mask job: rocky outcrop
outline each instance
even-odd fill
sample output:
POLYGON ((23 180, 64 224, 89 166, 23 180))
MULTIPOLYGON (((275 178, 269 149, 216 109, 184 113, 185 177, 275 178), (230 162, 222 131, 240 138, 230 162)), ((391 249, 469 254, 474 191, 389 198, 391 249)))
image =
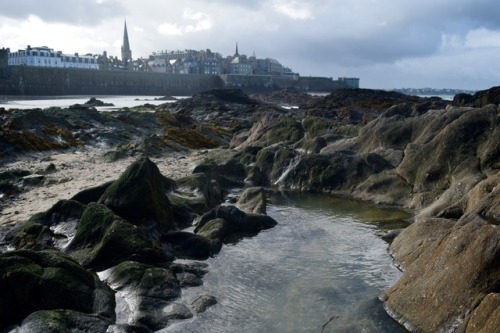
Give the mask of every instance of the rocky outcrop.
MULTIPOLYGON (((488 294, 498 290, 500 278, 500 228, 485 221, 477 216, 470 215, 462 217, 454 226, 446 225, 438 231, 430 232, 428 227, 422 229, 428 236, 415 233, 413 225, 401 233, 390 247, 404 267, 404 274, 399 281, 384 294, 385 306, 391 315, 410 330, 421 332, 452 331, 466 327, 470 316, 488 294), (415 240, 415 235, 424 241, 415 240), (407 242, 406 246, 400 245, 407 242)), ((494 322, 498 325, 498 317, 490 317, 495 314, 485 300, 485 311, 476 310, 476 316, 481 316, 481 319, 476 318, 471 322, 479 321, 486 326, 494 322)), ((434 229, 435 221, 420 222, 420 229, 425 222, 434 229)))
MULTIPOLYGON (((19 330, 38 331, 55 327, 61 331, 72 329, 97 332, 154 331, 164 328, 173 320, 186 319, 216 303, 215 297, 202 295, 189 306, 178 301, 182 288, 201 285, 206 270, 202 265, 172 263, 177 258, 203 260, 219 252, 224 241, 237 241, 240 237, 255 235, 261 230, 275 226, 276 222, 266 215, 245 213, 236 208, 219 206, 201 217, 202 230, 195 233, 178 229, 193 221, 194 216, 208 212, 207 202, 196 199, 195 188, 190 190, 163 176, 152 161, 144 157, 131 164, 117 180, 80 192, 70 200, 61 200, 48 210, 33 216, 26 222, 0 234, 0 244, 16 248, 16 251, 0 255, 0 289, 10 291, 0 301, 0 330, 12 324, 19 325, 19 330), (102 277, 118 295, 121 308, 128 320, 128 324, 116 324, 112 291, 98 280, 96 275, 87 270, 102 271, 102 277), (29 300, 30 293, 37 296, 29 300), (124 303, 130 305, 123 310, 124 303)), ((211 196, 212 204, 220 204, 228 190, 236 186, 243 186, 247 174, 244 166, 235 158, 223 163, 207 162, 196 167, 193 174, 219 183, 219 197, 211 196)), ((247 194, 247 207, 254 206, 253 211, 265 212, 265 199, 263 191, 256 191, 254 196, 247 194)))
POLYGON ((453 105, 458 106, 468 106, 481 108, 486 106, 490 104, 499 105, 500 103, 500 86, 496 86, 498 87, 494 87, 484 90, 478 91, 473 95, 462 93, 455 96, 453 100, 453 105))
POLYGON ((421 105, 422 108, 442 108, 447 104, 438 98, 425 99, 415 96, 409 96, 398 92, 367 89, 338 89, 323 99, 314 101, 310 104, 303 107, 305 114, 333 119, 337 119, 343 122, 356 124, 361 123, 365 124, 376 118, 387 109, 393 106, 405 103, 416 105, 421 105))

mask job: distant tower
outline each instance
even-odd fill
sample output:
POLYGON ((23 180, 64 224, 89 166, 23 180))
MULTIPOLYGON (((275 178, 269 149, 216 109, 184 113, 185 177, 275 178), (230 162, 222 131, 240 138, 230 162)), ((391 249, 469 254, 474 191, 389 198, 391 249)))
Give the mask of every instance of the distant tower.
POLYGON ((234 56, 236 57, 239 56, 238 47, 238 43, 236 43, 236 51, 234 56))
POLYGON ((124 30, 123 43, 121 49, 122 61, 125 65, 130 61, 132 60, 132 53, 130 49, 129 41, 128 36, 126 21, 125 20, 124 30))

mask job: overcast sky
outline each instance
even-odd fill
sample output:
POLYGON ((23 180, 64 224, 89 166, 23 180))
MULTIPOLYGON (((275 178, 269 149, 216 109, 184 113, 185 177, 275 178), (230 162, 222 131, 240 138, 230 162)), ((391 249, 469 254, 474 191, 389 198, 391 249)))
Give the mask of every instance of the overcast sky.
POLYGON ((47 46, 65 53, 86 53, 101 54, 104 50, 110 55, 120 56, 124 22, 126 18, 133 58, 148 57, 152 52, 161 50, 210 49, 225 56, 234 54, 237 41, 240 54, 255 55, 259 58, 274 58, 303 76, 360 77, 360 87, 385 89, 409 87, 484 89, 500 84, 500 0, 269 0, 184 0, 180 1, 138 0, 0 0, 0 47, 8 47, 12 50, 23 49, 27 46, 47 46))

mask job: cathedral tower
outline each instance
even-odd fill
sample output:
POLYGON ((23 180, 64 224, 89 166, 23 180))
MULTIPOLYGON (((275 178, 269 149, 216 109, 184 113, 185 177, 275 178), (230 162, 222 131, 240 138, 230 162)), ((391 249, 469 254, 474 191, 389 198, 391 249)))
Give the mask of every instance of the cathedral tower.
POLYGON ((123 43, 121 49, 122 61, 124 64, 125 65, 130 61, 132 60, 132 52, 130 49, 129 41, 128 36, 126 21, 125 20, 124 30, 123 43))

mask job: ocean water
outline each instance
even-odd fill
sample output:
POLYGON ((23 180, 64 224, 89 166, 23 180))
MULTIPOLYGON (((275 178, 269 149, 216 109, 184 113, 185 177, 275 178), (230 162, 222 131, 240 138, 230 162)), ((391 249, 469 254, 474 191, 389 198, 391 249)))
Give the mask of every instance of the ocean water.
POLYGON ((408 213, 364 204, 356 201, 324 196, 308 195, 276 195, 271 197, 267 213, 278 221, 278 226, 232 245, 225 245, 218 255, 207 260, 209 273, 204 277, 204 285, 183 290, 182 301, 188 304, 202 294, 211 294, 217 298, 218 304, 191 319, 176 322, 159 332, 379 332, 407 332, 384 312, 378 296, 401 276, 401 272, 395 268, 387 251, 387 244, 375 234, 386 221, 402 223, 408 213))

